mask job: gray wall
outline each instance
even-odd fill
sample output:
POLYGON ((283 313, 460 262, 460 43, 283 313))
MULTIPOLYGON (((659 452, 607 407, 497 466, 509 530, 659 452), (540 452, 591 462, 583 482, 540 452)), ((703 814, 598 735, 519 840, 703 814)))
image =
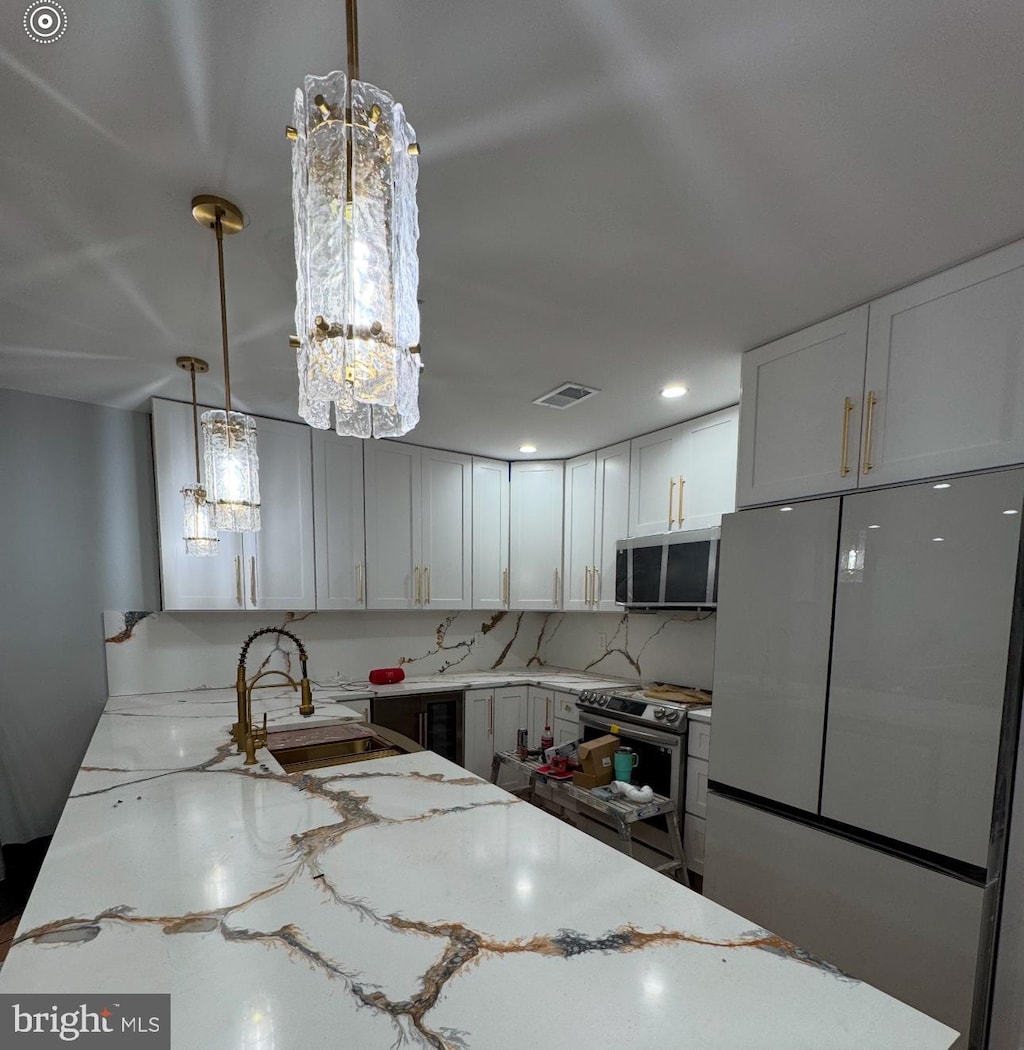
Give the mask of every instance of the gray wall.
POLYGON ((158 568, 149 415, 0 389, 0 635, 3 657, 0 673, 0 842, 22 842, 53 831, 107 695, 102 624, 103 609, 159 609, 158 568))

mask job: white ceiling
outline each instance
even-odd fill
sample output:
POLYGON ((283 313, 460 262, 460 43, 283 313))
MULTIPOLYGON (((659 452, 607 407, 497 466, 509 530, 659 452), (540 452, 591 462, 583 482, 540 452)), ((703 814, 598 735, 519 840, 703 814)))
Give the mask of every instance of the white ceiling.
MULTIPOLYGON (((552 458, 570 455, 734 403, 742 351, 1024 233, 1024 7, 1019 0, 520 0, 363 0, 360 10, 362 74, 403 101, 420 139, 421 286, 425 371, 416 443, 515 459, 524 440, 552 458), (535 406, 530 401, 567 379, 598 387, 602 394, 565 413, 535 406), (687 384, 689 396, 666 403, 656 393, 670 379, 687 384)), ((198 192, 236 199, 251 224, 225 247, 234 400, 248 411, 295 420, 294 357, 287 345, 294 305, 288 123, 295 88, 305 74, 344 66, 344 6, 339 0, 63 0, 68 30, 55 44, 34 44, 21 28, 27 0, 0 0, 0 386, 135 409, 153 395, 188 398, 187 378, 173 367, 175 355, 197 353, 214 365, 199 394, 211 403, 221 397, 215 243, 192 219, 188 202, 198 192)))

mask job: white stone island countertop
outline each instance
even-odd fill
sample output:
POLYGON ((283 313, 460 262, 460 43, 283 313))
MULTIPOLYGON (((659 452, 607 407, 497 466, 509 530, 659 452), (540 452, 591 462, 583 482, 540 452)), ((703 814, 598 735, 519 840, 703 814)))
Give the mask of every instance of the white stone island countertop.
MULTIPOLYGON (((430 752, 287 775, 264 750, 257 766, 244 767, 227 738, 236 711, 232 690, 112 698, 99 723, 0 978, 0 993, 171 992, 173 1046, 182 1050, 427 1048, 501 1050, 537 1044, 663 1050, 670 1048, 938 1050, 951 1046, 952 1030, 830 966, 430 752)), ((271 725, 296 721, 295 696, 265 694, 254 702, 256 718, 269 711, 271 725)), ((322 705, 315 718, 345 715, 339 705, 322 705)))

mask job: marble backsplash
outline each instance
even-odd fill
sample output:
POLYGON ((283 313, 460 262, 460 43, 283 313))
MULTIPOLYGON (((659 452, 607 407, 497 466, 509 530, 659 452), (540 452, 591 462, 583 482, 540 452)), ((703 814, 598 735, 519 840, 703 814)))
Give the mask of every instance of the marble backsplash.
MULTIPOLYGON (((466 610, 444 614, 433 612, 250 612, 108 612, 103 615, 109 696, 233 686, 238 653, 248 633, 267 625, 286 627, 301 638, 309 654, 308 668, 311 680, 321 687, 363 681, 374 667, 403 666, 408 675, 552 666, 586 670, 645 682, 664 681, 710 688, 712 679, 715 615, 685 612, 652 614, 504 612, 466 610)), ((286 640, 278 660, 273 636, 255 642, 248 661, 250 674, 259 667, 289 667, 286 640)))

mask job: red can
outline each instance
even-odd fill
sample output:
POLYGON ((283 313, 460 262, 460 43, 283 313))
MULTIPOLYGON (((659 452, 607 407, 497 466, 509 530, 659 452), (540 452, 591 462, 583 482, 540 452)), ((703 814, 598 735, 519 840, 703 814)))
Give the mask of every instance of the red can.
POLYGON ((528 728, 521 728, 517 730, 517 746, 516 750, 518 756, 521 760, 525 760, 528 756, 528 728))

